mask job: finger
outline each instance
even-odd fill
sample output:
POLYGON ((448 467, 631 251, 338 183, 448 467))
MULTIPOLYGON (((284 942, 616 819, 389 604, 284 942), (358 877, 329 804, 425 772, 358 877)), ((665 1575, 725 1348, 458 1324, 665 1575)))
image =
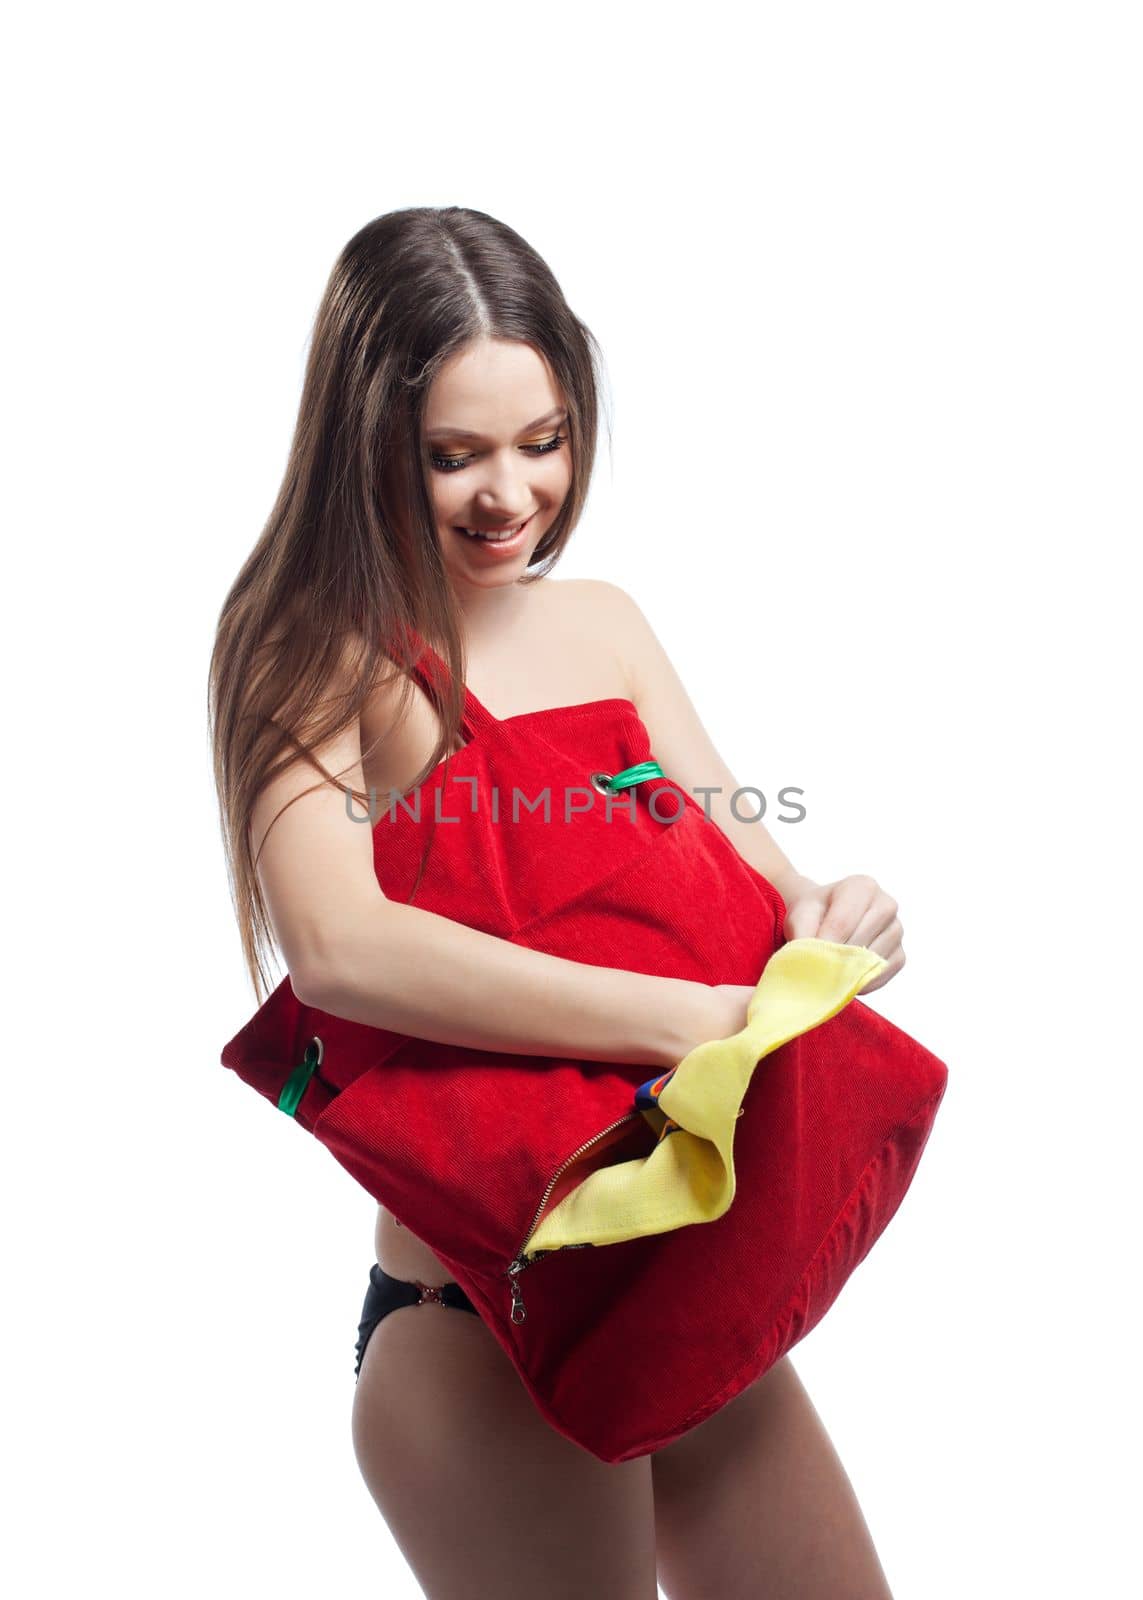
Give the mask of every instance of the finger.
POLYGON ((833 887, 825 915, 821 920, 817 937, 839 943, 851 943, 853 934, 880 890, 875 881, 864 874, 843 879, 833 887))
POLYGON ((902 946, 897 948, 882 970, 862 986, 858 993, 866 994, 882 987, 892 979, 902 968, 907 960, 902 946))
POLYGON ((902 925, 896 913, 896 903, 889 898, 884 905, 880 902, 866 913, 850 937, 850 943, 874 950, 885 957, 890 956, 900 942, 903 935, 902 925))
POLYGON ((808 895, 798 899, 788 913, 783 928, 784 937, 788 940, 818 936, 818 930, 827 905, 827 896, 808 895))

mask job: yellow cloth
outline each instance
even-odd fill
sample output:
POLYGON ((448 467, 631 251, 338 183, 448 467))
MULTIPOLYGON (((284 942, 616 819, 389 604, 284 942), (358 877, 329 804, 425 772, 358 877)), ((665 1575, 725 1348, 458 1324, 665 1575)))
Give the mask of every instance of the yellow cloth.
POLYGON ((615 1243, 721 1217, 731 1205, 736 1187, 732 1145, 737 1117, 754 1069, 766 1055, 838 1013, 887 962, 867 948, 802 937, 783 945, 769 959, 748 1006, 746 1026, 734 1036, 700 1043, 685 1056, 658 1097, 658 1107, 642 1113, 662 1135, 668 1117, 680 1126, 660 1139, 650 1154, 591 1172, 541 1222, 525 1246, 527 1254, 573 1245, 615 1243))

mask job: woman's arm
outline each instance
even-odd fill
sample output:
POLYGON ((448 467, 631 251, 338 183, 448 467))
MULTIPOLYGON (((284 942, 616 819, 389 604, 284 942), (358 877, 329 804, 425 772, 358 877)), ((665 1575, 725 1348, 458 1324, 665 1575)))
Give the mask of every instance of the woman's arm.
POLYGON ((734 1034, 744 1026, 752 987, 716 986, 576 962, 518 946, 430 911, 387 899, 376 880, 372 828, 347 816, 344 784, 366 793, 358 723, 316 754, 340 783, 312 789, 268 825, 283 805, 318 780, 316 769, 300 759, 264 787, 253 810, 251 837, 268 914, 299 1001, 340 1017, 427 1040, 496 1051, 672 1067, 697 1043, 734 1034))
POLYGON ((493 1051, 625 1062, 662 1069, 675 1065, 699 1041, 731 1035, 745 1025, 750 988, 708 985, 580 963, 519 946, 421 908, 388 901, 379 894, 354 901, 321 976, 315 972, 298 998, 334 1015, 418 1037, 493 1051))

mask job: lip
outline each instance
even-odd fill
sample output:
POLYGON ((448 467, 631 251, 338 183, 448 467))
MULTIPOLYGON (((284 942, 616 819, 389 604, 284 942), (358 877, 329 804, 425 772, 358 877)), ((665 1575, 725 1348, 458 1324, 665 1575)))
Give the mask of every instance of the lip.
MULTIPOLYGON (((479 540, 473 542, 461 531, 461 536, 470 548, 484 552, 486 556, 506 558, 519 550, 523 543, 532 521, 536 513, 531 513, 518 527, 517 532, 499 542, 479 540)), ((480 526, 477 531, 488 533, 500 532, 508 525, 502 524, 497 528, 480 526)), ((460 525, 455 525, 456 531, 460 532, 460 525)))
POLYGON ((501 532, 510 527, 516 526, 521 530, 532 520, 533 512, 519 524, 510 524, 506 523, 493 525, 471 525, 478 533, 496 533, 501 532))

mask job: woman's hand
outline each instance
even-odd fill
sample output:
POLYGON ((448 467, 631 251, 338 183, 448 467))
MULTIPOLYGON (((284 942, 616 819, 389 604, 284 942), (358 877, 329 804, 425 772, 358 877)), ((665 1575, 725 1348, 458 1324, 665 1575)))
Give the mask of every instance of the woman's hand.
MULTIPOLYGON (((782 932, 787 941, 803 937, 815 937, 832 942, 864 946, 884 958, 888 965, 857 992, 866 994, 886 984, 905 964, 897 903, 868 875, 851 876, 823 886, 799 874, 783 881, 779 889, 787 910, 782 932)), ((667 1071, 700 1043, 734 1036, 746 1026, 748 1006, 756 991, 756 985, 705 985, 688 981, 681 984, 680 1017, 675 1040, 659 1065, 667 1071)))
POLYGON ((738 1034, 747 1024, 747 1007, 755 992, 756 985, 707 985, 697 981, 679 980, 679 1003, 673 1014, 677 1025, 673 1030, 674 1036, 657 1065, 660 1070, 669 1071, 698 1045, 714 1040, 721 1040, 738 1034))
POLYGON ((800 875, 783 894, 787 909, 783 932, 786 939, 813 937, 833 942, 863 946, 886 959, 888 963, 882 972, 867 982, 858 993, 868 993, 885 985, 905 964, 897 902, 868 875, 855 875, 822 885, 800 875))

